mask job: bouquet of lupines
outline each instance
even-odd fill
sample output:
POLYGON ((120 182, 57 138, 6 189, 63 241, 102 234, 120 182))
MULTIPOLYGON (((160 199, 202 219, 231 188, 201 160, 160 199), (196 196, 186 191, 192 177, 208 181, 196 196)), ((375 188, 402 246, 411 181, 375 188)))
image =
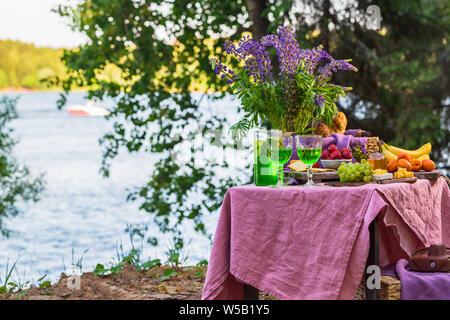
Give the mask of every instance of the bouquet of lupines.
POLYGON ((237 44, 227 41, 224 48, 226 53, 235 57, 243 66, 240 72, 236 73, 220 61, 212 58, 212 64, 216 73, 228 83, 232 85, 232 89, 240 99, 245 117, 231 128, 239 135, 253 127, 259 125, 268 119, 274 128, 287 132, 307 133, 312 128, 308 128, 314 119, 324 119, 329 126, 337 113, 336 102, 340 96, 345 96, 345 91, 352 89, 329 83, 333 73, 339 70, 358 70, 347 60, 336 60, 320 46, 313 49, 301 49, 296 39, 291 26, 279 28, 277 35, 267 35, 261 38, 260 42, 254 40, 247 36, 241 39, 237 44), (275 48, 278 58, 277 72, 273 67, 268 51, 270 47, 275 48))

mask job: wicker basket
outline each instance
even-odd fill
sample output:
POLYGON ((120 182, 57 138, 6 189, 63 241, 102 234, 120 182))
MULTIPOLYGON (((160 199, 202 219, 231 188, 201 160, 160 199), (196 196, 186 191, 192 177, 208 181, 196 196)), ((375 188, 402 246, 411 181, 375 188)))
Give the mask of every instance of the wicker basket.
MULTIPOLYGON (((382 300, 400 300, 401 288, 401 283, 399 279, 394 277, 386 276, 381 275, 381 279, 380 298, 382 300)), ((365 285, 364 278, 361 282, 357 292, 355 295, 354 300, 365 300, 365 285)))

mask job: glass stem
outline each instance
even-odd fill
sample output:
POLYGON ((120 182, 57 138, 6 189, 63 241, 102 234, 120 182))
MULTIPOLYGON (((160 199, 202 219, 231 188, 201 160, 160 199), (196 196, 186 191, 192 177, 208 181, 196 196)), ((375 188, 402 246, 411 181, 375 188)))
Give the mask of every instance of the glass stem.
POLYGON ((282 185, 284 182, 284 174, 283 165, 280 165, 279 168, 279 177, 282 185))
POLYGON ((308 171, 307 169, 307 184, 313 184, 312 175, 313 177, 312 169, 312 165, 308 164, 307 167, 308 171))

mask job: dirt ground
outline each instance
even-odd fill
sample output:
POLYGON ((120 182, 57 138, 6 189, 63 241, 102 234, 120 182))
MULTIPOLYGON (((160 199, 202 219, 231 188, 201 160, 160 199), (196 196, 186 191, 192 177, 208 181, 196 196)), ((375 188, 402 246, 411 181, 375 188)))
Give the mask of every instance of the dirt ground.
POLYGON ((147 299, 154 300, 170 300, 175 299, 180 300, 191 299, 195 300, 200 299, 203 286, 206 269, 201 269, 195 268, 185 271, 188 268, 174 267, 175 273, 167 279, 161 281, 160 277, 164 275, 164 271, 171 267, 165 266, 161 266, 145 272, 138 272, 132 265, 126 265, 120 274, 113 274, 102 276, 95 275, 91 272, 85 273, 81 276, 79 281, 62 273, 58 282, 46 288, 41 288, 34 286, 26 290, 0 295, 0 299, 48 300, 83 300, 108 299, 143 300, 147 299))
MULTIPOLYGON (((83 273, 77 283, 75 279, 62 273, 58 282, 44 288, 33 286, 27 290, 23 290, 12 293, 0 294, 0 299, 29 300, 143 300, 200 300, 206 273, 206 267, 179 267, 159 266, 148 271, 143 272, 137 271, 132 265, 126 264, 120 273, 101 276, 95 275, 91 272, 83 273), (164 272, 170 268, 174 269, 174 273, 166 279, 160 279, 165 276, 164 272)), ((259 299, 274 299, 273 297, 261 292, 259 299)))

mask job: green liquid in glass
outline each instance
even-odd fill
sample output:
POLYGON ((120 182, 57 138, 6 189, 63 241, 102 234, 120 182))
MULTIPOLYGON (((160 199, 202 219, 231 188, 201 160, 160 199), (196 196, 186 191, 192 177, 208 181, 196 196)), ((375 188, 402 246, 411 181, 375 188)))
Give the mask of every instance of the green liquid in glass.
POLYGON ((260 186, 276 185, 278 181, 277 170, 277 169, 274 163, 273 162, 271 166, 254 164, 254 169, 255 185, 260 186))
POLYGON ((312 149, 297 149, 297 152, 300 160, 301 160, 306 164, 312 164, 316 163, 319 159, 321 155, 321 149, 319 148, 316 148, 312 149))
POLYGON ((254 164, 254 171, 255 185, 259 186, 276 185, 278 180, 277 171, 277 167, 275 163, 270 159, 268 150, 268 146, 267 142, 260 141, 256 141, 256 146, 254 164))
POLYGON ((292 149, 280 148, 282 149, 278 149, 278 156, 277 158, 275 153, 275 155, 271 155, 272 161, 273 161, 277 164, 285 164, 289 159, 292 153, 292 149))

